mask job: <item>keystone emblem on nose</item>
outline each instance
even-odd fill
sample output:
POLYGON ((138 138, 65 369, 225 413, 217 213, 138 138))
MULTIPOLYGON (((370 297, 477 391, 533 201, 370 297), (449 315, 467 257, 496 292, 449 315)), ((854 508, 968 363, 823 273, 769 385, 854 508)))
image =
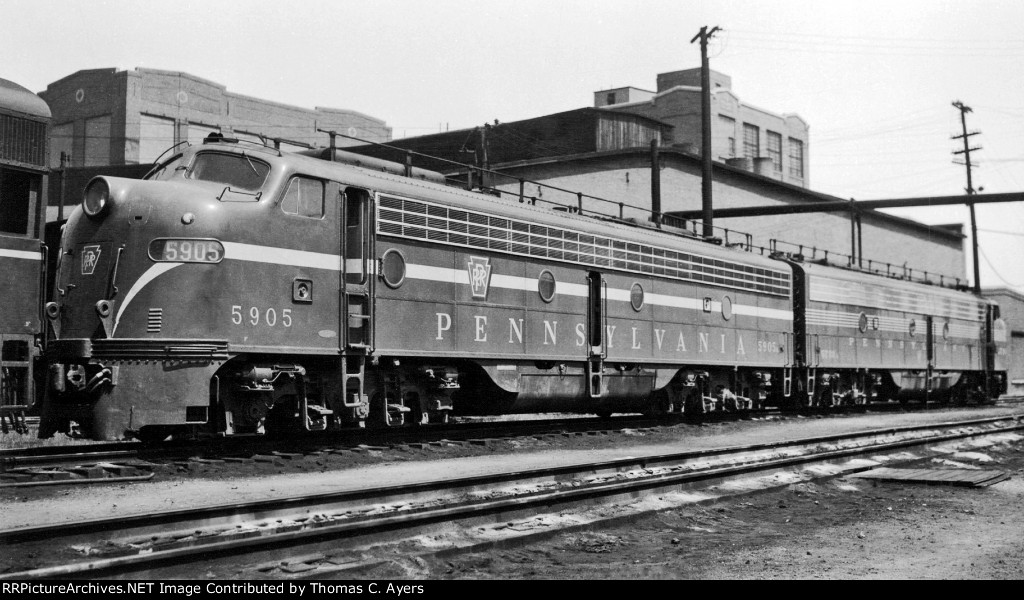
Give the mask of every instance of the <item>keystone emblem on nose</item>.
POLYGON ((83 247, 82 256, 81 271, 82 275, 92 275, 94 272, 98 262, 101 253, 101 249, 100 245, 89 245, 83 247))

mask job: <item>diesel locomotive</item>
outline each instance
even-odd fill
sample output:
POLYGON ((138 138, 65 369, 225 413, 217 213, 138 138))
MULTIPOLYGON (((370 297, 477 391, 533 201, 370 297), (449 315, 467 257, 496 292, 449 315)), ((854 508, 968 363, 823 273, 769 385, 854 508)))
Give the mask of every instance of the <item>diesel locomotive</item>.
POLYGON ((73 420, 89 438, 103 439, 294 432, 444 422, 453 414, 560 412, 588 413, 743 410, 767 406, 828 405, 910 397, 983 402, 1005 389, 1006 330, 995 305, 968 293, 713 244, 680 230, 551 210, 446 185, 441 175, 331 150, 290 153, 228 139, 176 149, 142 181, 99 176, 89 183, 62 236, 53 301, 46 305, 48 381, 40 435, 66 429, 73 420))
POLYGON ((24 415, 36 401, 36 364, 40 354, 45 250, 42 244, 48 177, 48 152, 47 137, 51 113, 45 102, 25 88, 11 81, 0 79, 0 429, 5 432, 12 428, 21 433, 27 431, 24 415))

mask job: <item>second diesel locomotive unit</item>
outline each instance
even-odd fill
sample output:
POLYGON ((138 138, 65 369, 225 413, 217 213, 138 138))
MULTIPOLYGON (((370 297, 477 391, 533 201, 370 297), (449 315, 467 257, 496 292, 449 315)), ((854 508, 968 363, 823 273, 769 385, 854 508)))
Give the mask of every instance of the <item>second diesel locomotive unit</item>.
POLYGON ((45 213, 48 176, 48 154, 47 137, 51 113, 45 102, 25 88, 11 81, 0 79, 0 427, 5 432, 11 427, 20 432, 28 431, 23 417, 36 400, 35 370, 41 344, 40 332, 45 266, 45 250, 41 244, 45 213))
POLYGON ((1005 381, 997 361, 1000 325, 988 303, 969 294, 774 258, 710 244, 679 232, 545 210, 446 186, 435 176, 407 177, 380 170, 221 140, 181 150, 142 181, 99 176, 87 186, 82 206, 71 215, 62 241, 55 299, 48 305, 50 382, 41 435, 63 428, 73 419, 89 437, 161 439, 173 434, 316 430, 373 424, 387 426, 444 420, 452 413, 664 411, 857 401, 917 386, 939 397, 992 395, 1005 381), (860 295, 847 293, 845 285, 867 291, 860 295))

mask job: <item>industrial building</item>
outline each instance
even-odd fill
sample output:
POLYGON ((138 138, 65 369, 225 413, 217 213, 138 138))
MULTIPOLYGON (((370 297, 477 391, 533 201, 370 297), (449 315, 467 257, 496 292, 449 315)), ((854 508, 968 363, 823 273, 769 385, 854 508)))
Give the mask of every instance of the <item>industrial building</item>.
MULTIPOLYGON (((790 113, 778 113, 754 106, 742 100, 732 88, 732 78, 711 69, 710 78, 712 156, 718 161, 801 187, 810 187, 809 168, 809 126, 800 116, 790 113)), ((594 106, 608 110, 645 116, 671 125, 672 133, 666 145, 678 145, 699 154, 701 143, 701 68, 658 74, 656 91, 625 87, 594 92, 594 106)))
MULTIPOLYGON (((383 120, 351 110, 318 107, 311 109, 292 106, 230 92, 225 86, 187 73, 140 68, 129 70, 105 68, 79 71, 50 84, 39 95, 50 107, 52 115, 50 167, 59 167, 62 153, 69 158, 71 167, 86 167, 116 165, 151 164, 170 146, 183 142, 197 143, 212 132, 255 141, 281 139, 283 148, 290 147, 288 141, 314 146, 327 144, 328 136, 316 129, 333 130, 373 141, 391 140, 391 129, 383 120)), ((347 145, 340 137, 338 145, 347 145)))

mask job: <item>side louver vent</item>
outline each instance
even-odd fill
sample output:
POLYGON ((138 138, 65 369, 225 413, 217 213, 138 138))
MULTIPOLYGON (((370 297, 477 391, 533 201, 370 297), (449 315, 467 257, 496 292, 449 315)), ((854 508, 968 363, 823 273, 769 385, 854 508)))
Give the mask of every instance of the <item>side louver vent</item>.
POLYGON ((148 314, 147 333, 160 333, 162 328, 162 318, 163 308, 150 308, 148 314))

